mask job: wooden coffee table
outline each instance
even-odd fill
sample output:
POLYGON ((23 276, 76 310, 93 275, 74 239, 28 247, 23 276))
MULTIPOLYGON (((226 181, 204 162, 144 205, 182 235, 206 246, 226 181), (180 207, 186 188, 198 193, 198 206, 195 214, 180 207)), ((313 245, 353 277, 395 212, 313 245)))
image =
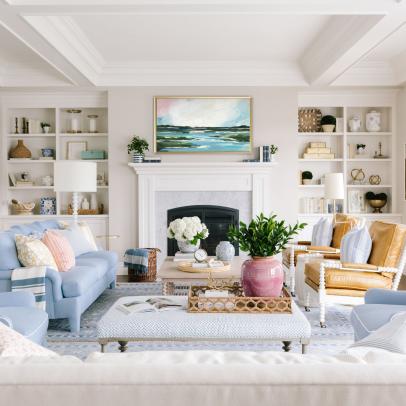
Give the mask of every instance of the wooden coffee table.
MULTIPOLYGON (((178 262, 174 262, 172 257, 167 257, 157 272, 157 280, 163 282, 163 295, 174 295, 175 291, 175 287, 182 289, 183 287, 185 290, 185 294, 187 294, 188 289, 191 284, 198 284, 207 282, 210 275, 210 272, 194 273, 182 272, 177 269, 178 262)), ((236 256, 231 262, 231 268, 229 271, 219 272, 212 272, 211 277, 216 280, 227 280, 234 279, 239 280, 241 277, 241 264, 248 258, 236 256)))

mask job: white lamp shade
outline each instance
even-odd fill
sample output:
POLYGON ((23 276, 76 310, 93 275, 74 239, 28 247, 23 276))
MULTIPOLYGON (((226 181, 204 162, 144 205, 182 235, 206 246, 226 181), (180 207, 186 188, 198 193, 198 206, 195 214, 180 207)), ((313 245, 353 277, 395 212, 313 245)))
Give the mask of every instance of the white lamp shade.
POLYGON ((79 161, 71 160, 66 160, 64 161, 56 161, 54 164, 54 191, 59 192, 97 192, 97 164, 94 162, 79 161))
POLYGON ((327 199, 332 199, 336 200, 340 199, 344 199, 344 178, 343 173, 329 173, 325 175, 325 180, 324 197, 327 199))

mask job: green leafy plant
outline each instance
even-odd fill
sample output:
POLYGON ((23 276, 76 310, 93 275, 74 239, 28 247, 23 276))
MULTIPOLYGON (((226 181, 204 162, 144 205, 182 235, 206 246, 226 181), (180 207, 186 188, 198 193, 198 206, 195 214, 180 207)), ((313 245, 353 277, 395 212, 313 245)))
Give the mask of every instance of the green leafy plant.
POLYGON ((148 151, 149 146, 148 142, 144 139, 137 136, 134 136, 131 141, 127 146, 128 153, 135 152, 142 155, 147 149, 148 151))
POLYGON ((270 154, 274 155, 278 151, 278 147, 276 145, 272 144, 270 146, 270 154))
POLYGON ((302 179, 306 179, 309 180, 313 179, 313 175, 312 172, 308 171, 303 171, 302 174, 302 179))
POLYGON ((241 221, 239 228, 235 226, 230 226, 228 233, 228 237, 231 242, 238 243, 242 250, 249 253, 251 257, 262 257, 273 256, 281 252, 286 246, 290 239, 307 225, 304 223, 297 223, 294 225, 287 225, 284 220, 278 221, 276 215, 272 214, 268 217, 261 213, 247 225, 241 221))
POLYGON ((356 144, 356 148, 359 149, 365 149, 366 148, 366 144, 356 144))
POLYGON ((41 122, 41 124, 40 124, 42 129, 46 127, 50 128, 52 126, 50 124, 45 122, 41 122))
POLYGON ((321 121, 321 125, 336 125, 336 118, 334 116, 330 115, 326 115, 322 117, 321 121))
POLYGON ((386 193, 381 193, 375 194, 374 192, 370 191, 369 191, 365 194, 365 198, 368 200, 384 200, 386 201, 388 197, 386 193))

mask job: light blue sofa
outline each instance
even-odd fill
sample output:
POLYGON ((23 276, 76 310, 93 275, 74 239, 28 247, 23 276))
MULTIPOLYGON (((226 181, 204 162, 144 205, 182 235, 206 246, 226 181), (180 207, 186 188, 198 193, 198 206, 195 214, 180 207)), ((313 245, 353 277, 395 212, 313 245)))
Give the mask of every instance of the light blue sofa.
MULTIPOLYGON (((58 272, 52 269, 48 268, 46 272, 46 310, 50 319, 69 318, 71 332, 79 332, 81 315, 98 297, 107 287, 114 288, 115 284, 118 258, 114 252, 101 250, 80 255, 76 259, 76 266, 67 272, 58 272)), ((51 220, 13 226, 8 230, 0 233, 0 292, 6 292, 11 290, 11 271, 21 265, 18 260, 15 243, 15 234, 21 234, 28 235, 34 233, 42 233, 48 229, 59 229, 58 222, 51 220)))
POLYGON ((354 329, 354 335, 355 341, 360 340, 390 321, 393 315, 397 313, 406 311, 406 291, 394 291, 383 289, 369 289, 365 295, 365 304, 355 307, 351 313, 351 322, 354 329))
POLYGON ((48 316, 46 312, 35 307, 35 298, 32 293, 23 291, 17 292, 6 292, 0 293, 0 322, 1 322, 17 331, 26 337, 39 344, 44 344, 48 326, 48 316))

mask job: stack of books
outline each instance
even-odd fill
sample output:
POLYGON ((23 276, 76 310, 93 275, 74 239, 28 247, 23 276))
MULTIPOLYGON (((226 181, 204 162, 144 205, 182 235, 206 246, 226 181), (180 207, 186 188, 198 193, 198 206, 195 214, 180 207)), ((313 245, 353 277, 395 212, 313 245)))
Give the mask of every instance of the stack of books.
POLYGON ((32 181, 18 180, 17 179, 15 186, 18 187, 30 187, 34 186, 34 183, 32 181))
POLYGON ((143 161, 145 163, 160 163, 161 161, 161 157, 157 156, 144 156, 143 161))
POLYGON ((304 159, 333 159, 335 158, 335 154, 331 152, 331 148, 327 147, 325 142, 310 142, 303 156, 304 159))
POLYGON ((183 253, 179 251, 177 253, 176 251, 173 261, 176 262, 195 262, 194 253, 183 253))

